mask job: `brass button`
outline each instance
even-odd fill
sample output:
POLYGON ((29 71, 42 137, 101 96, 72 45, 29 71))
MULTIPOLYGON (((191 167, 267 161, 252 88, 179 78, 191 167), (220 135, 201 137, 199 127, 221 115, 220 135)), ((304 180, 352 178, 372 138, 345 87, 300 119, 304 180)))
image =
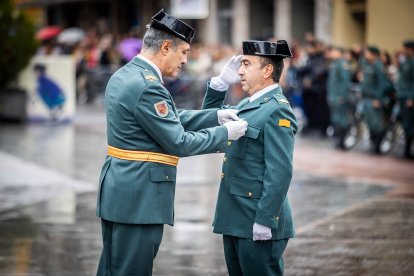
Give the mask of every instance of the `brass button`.
POLYGON ((224 173, 222 173, 221 176, 221 178, 224 178, 224 173))
POLYGON ((251 197, 252 196, 252 192, 248 192, 248 196, 251 197))
POLYGON ((232 142, 230 141, 228 141, 228 146, 230 146, 232 142))
POLYGON ((227 158, 225 157, 224 156, 223 162, 226 162, 227 158))
POLYGON ((169 178, 169 176, 167 174, 165 178, 168 180, 169 178))

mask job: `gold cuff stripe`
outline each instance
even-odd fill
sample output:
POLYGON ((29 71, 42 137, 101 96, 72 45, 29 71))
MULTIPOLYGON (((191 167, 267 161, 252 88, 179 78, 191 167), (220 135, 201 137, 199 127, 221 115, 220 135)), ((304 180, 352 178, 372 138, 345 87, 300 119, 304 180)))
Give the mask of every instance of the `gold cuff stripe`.
POLYGON ((153 162, 160 163, 173 166, 177 166, 179 159, 180 158, 175 156, 159 153, 143 151, 125 150, 117 148, 112 146, 108 146, 108 155, 117 158, 125 160, 136 161, 149 162, 153 162))

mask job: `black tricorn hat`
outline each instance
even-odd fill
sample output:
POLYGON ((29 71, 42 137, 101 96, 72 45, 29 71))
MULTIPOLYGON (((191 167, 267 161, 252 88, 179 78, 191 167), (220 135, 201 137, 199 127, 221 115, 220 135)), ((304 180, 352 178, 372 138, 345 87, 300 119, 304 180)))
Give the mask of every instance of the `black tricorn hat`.
POLYGON ((252 55, 263 56, 280 59, 287 58, 291 58, 292 54, 289 48, 288 44, 286 40, 278 40, 277 42, 259 41, 249 40, 251 41, 243 41, 243 55, 252 55))
POLYGON ((195 33, 194 29, 182 21, 166 13, 161 9, 158 13, 153 16, 150 24, 146 27, 151 27, 169 32, 175 35, 186 42, 190 44, 191 43, 195 33))
POLYGON ((414 49, 414 40, 406 40, 408 41, 404 41, 403 46, 406 48, 414 49))
POLYGON ((377 56, 380 56, 381 53, 378 47, 372 45, 370 46, 369 47, 368 45, 367 50, 377 56))

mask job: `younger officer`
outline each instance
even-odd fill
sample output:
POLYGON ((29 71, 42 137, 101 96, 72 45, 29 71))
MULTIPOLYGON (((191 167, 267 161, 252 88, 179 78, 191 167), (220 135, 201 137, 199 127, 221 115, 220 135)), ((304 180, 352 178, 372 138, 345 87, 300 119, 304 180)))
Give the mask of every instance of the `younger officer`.
POLYGON ((389 82, 384 72, 383 65, 380 60, 380 52, 378 48, 373 46, 370 46, 365 50, 364 57, 365 58, 363 66, 363 79, 361 83, 361 89, 363 101, 363 112, 364 110, 363 118, 369 129, 371 141, 375 152, 379 153, 380 149, 379 149, 381 140, 385 130, 384 105, 385 94, 387 90, 389 82))
POLYGON ((327 83, 328 101, 330 109, 330 115, 331 123, 333 126, 335 135, 338 140, 338 146, 343 148, 344 137, 350 125, 350 117, 349 110, 350 106, 349 97, 349 87, 351 79, 351 75, 347 61, 343 57, 343 50, 334 47, 330 50, 329 55, 331 62, 329 69, 327 83))
POLYGON ((405 134, 406 139, 405 150, 405 157, 409 158, 412 157, 411 152, 410 152, 414 137, 414 41, 405 41, 404 44, 404 50, 405 58, 404 62, 400 64, 399 77, 397 84, 397 97, 399 102, 400 108, 400 113, 405 134))
POLYGON ((162 84, 162 76, 176 77, 182 65, 186 63, 194 30, 183 22, 160 10, 153 18, 149 28, 144 36, 142 52, 114 74, 109 81, 105 94, 105 103, 107 118, 108 155, 102 168, 97 203, 97 215, 101 218, 103 242, 103 249, 97 275, 152 275, 153 260, 156 256, 162 237, 164 224, 173 225, 174 211, 174 198, 176 179, 176 167, 179 157, 221 151, 225 150, 228 140, 236 140, 244 134, 248 124, 242 121, 230 110, 224 112, 215 110, 195 111, 177 110, 169 93, 162 84), (224 126, 217 125, 224 122, 224 126))
POLYGON ((219 76, 211 80, 211 88, 207 92, 203 108, 217 107, 222 103, 225 95, 221 90, 225 90, 227 85, 233 83, 234 77, 228 72, 238 70, 242 88, 250 97, 243 100, 236 107, 239 111, 238 116, 246 120, 249 124, 246 134, 241 139, 229 143, 223 162, 223 169, 213 226, 215 233, 223 234, 224 251, 229 275, 283 275, 284 265, 282 256, 289 239, 295 236, 290 204, 287 195, 291 180, 294 143, 294 136, 297 130, 297 122, 292 110, 278 83, 283 69, 283 58, 292 57, 287 42, 283 40, 276 43, 261 41, 243 41, 243 55, 240 66, 238 57, 230 60, 219 76))

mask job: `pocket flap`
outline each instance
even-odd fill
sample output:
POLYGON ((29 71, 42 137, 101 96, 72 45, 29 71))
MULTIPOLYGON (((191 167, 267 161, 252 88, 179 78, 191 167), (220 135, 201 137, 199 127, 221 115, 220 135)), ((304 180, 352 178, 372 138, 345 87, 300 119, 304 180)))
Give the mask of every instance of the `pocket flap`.
POLYGON ((161 167, 152 167, 148 170, 150 170, 150 178, 152 182, 172 182, 176 181, 176 168, 167 167, 163 167, 159 166, 161 167))
POLYGON ((257 181, 253 181, 237 179, 231 179, 230 188, 230 193, 236 195, 244 197, 254 198, 256 199, 261 198, 262 192, 262 185, 261 183, 257 181))
POLYGON ((245 138, 246 137, 253 139, 257 139, 259 135, 261 130, 258 128, 252 126, 248 126, 247 130, 245 134, 245 138))

